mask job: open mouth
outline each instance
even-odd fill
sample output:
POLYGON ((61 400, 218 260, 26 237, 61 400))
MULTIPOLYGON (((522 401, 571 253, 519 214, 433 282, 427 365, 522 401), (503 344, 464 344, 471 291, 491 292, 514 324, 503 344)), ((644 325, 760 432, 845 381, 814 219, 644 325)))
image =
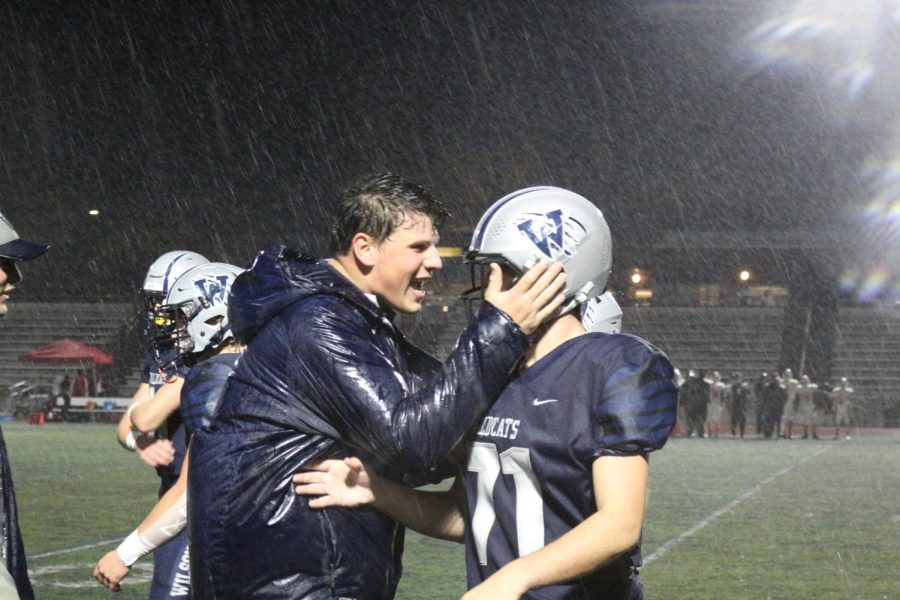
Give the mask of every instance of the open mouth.
POLYGON ((423 299, 426 295, 425 286, 425 280, 421 279, 416 279, 411 282, 410 286, 413 291, 415 296, 419 300, 423 299))

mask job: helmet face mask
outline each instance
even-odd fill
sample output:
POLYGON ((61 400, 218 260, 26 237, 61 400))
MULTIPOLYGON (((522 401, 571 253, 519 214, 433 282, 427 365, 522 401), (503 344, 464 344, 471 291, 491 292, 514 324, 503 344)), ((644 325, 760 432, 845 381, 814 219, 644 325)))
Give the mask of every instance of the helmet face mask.
POLYGON ((563 264, 566 275, 566 286, 563 291, 566 300, 555 316, 564 314, 593 297, 604 292, 610 271, 612 251, 610 231, 600 210, 584 197, 564 189, 546 186, 522 189, 503 197, 487 210, 476 227, 468 250, 465 255, 465 261, 473 264, 496 262, 521 275, 540 259, 557 261, 563 264))
POLYGON ((176 349, 179 356, 192 353, 194 346, 193 341, 187 332, 188 326, 192 314, 196 314, 195 303, 190 301, 175 305, 167 304, 161 305, 155 310, 153 322, 154 326, 153 344, 161 350, 170 349, 176 349))
POLYGON ((480 255, 482 256, 464 257, 465 262, 470 263, 470 288, 460 294, 460 298, 467 307, 469 317, 473 318, 481 302, 484 298, 484 291, 487 285, 491 263, 495 263, 500 266, 505 276, 510 279, 510 285, 514 285, 524 273, 504 257, 499 255, 480 255))

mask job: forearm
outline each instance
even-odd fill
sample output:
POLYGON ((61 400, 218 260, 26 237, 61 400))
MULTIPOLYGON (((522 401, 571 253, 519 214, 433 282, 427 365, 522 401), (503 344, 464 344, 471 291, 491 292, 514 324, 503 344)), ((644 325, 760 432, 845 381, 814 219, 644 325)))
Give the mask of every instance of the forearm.
POLYGON ((140 557, 154 550, 174 538, 187 526, 187 482, 188 464, 186 460, 178 480, 157 503, 142 522, 120 545, 117 550, 118 556, 126 566, 130 566, 140 557))
POLYGON ((626 457, 605 456, 595 460, 592 467, 593 487, 598 510, 567 533, 543 548, 509 563, 482 584, 495 589, 507 588, 521 594, 530 589, 556 584, 583 576, 609 563, 639 542, 645 507, 648 473, 648 465, 645 456, 638 455, 626 457))
POLYGON ((494 575, 522 593, 531 589, 557 584, 584 576, 606 565, 638 543, 640 536, 640 525, 633 522, 627 523, 617 515, 605 514, 601 511, 596 513, 563 536, 539 550, 509 563, 494 575))
POLYGON ((458 502, 458 488, 455 483, 451 490, 440 492, 423 491, 404 486, 379 477, 373 477, 372 488, 375 500, 374 506, 389 516, 421 534, 436 538, 459 542, 463 542, 465 529, 463 517, 458 502))
POLYGON ((133 441, 136 434, 132 426, 130 419, 126 411, 122 416, 117 426, 117 441, 122 447, 132 451, 134 450, 134 446, 133 441))
POLYGON ((134 428, 142 432, 147 433, 154 431, 161 426, 172 413, 178 410, 180 402, 180 393, 184 379, 178 376, 173 382, 167 383, 158 390, 153 397, 138 404, 129 409, 130 413, 130 421, 134 428))
POLYGON ((133 395, 127 411, 123 414, 117 426, 117 439, 120 445, 129 450, 134 450, 134 446, 128 443, 129 435, 134 433, 134 429, 130 417, 130 413, 131 407, 141 403, 149 398, 149 385, 146 383, 141 383, 133 395))

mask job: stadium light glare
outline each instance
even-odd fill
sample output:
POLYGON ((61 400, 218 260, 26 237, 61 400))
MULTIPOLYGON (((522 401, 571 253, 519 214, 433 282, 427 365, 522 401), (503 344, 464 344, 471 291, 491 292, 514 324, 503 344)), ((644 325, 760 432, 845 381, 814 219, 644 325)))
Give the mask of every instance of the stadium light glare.
POLYGON ((749 281, 751 277, 751 274, 749 270, 744 269, 739 272, 739 279, 744 282, 749 281))
POLYGON ((101 212, 97 209, 90 209, 88 212, 89 215, 94 216, 98 216, 100 213, 101 212))
POLYGON ((641 283, 642 279, 642 275, 638 272, 636 271, 631 275, 631 279, 632 283, 636 285, 641 283))

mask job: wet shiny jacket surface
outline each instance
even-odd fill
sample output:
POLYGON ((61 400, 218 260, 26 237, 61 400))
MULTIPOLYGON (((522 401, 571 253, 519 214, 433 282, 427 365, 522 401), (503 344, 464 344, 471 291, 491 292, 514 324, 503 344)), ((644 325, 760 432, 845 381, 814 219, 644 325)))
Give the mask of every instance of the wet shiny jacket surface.
POLYGON ((411 345, 393 325, 388 314, 324 262, 280 247, 270 247, 260 254, 249 271, 238 277, 231 291, 229 319, 246 350, 228 384, 222 403, 210 428, 195 435, 191 452, 189 505, 193 591, 200 598, 392 598, 400 575, 403 528, 372 508, 309 510, 306 499, 295 495, 289 478, 306 464, 321 457, 358 455, 382 474, 401 481, 422 482, 439 474, 448 454, 502 390, 527 341, 520 329, 503 313, 486 303, 443 365, 411 345))
POLYGON ((1 428, 0 430, 0 545, 0 556, 4 561, 4 565, 14 580, 21 600, 30 600, 34 598, 34 594, 27 572, 26 557, 21 535, 18 524, 16 500, 8 458, 7 450, 1 428))

